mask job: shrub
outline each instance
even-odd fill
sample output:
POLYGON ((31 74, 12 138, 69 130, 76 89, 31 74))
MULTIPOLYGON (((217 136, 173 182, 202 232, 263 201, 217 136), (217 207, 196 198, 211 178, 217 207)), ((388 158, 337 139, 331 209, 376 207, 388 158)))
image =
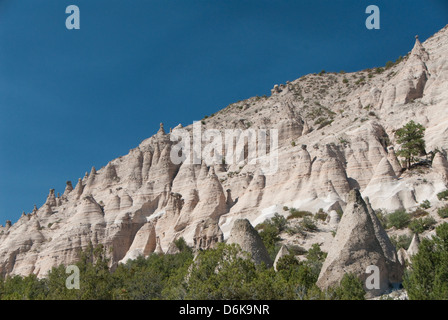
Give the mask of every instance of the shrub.
POLYGON ((440 200, 448 200, 448 189, 446 190, 441 192, 437 194, 437 198, 440 200))
POLYGON ((331 299, 336 300, 365 300, 365 295, 366 293, 363 287, 362 281, 354 274, 346 273, 343 277, 338 287, 334 287, 329 289, 329 294, 331 299))
POLYGON ((350 81, 346 78, 344 78, 342 82, 345 84, 346 84, 350 81))
POLYGON ((327 253, 322 251, 319 244, 316 243, 312 245, 312 246, 308 251, 306 255, 306 259, 309 261, 311 261, 323 263, 325 260, 327 256, 327 253))
POLYGON ((312 216, 312 213, 308 211, 301 211, 294 208, 290 208, 289 210, 290 214, 288 215, 287 220, 298 218, 302 218, 306 216, 312 216))
POLYGON ((386 70, 392 68, 394 66, 394 62, 390 61, 386 61, 388 62, 386 63, 385 68, 386 70))
POLYGON ((304 248, 298 245, 288 245, 289 252, 297 256, 298 255, 303 255, 307 253, 308 251, 304 248))
POLYGON ((395 212, 391 213, 387 216, 387 220, 388 222, 387 227, 390 228, 394 227, 397 229, 402 229, 406 227, 407 227, 410 222, 410 215, 404 210, 396 210, 395 212))
POLYGON ((327 219, 328 215, 328 214, 323 211, 323 209, 321 209, 315 214, 314 218, 317 220, 320 220, 325 221, 327 219))
POLYGON ((286 270, 293 268, 296 268, 300 266, 300 262, 297 260, 293 254, 288 254, 288 255, 281 257, 278 261, 276 267, 277 271, 286 270))
POLYGON ((411 214, 413 218, 418 218, 423 217, 429 215, 429 213, 421 208, 417 208, 416 210, 411 213, 413 214, 411 214))
POLYGON ((290 235, 295 235, 299 234, 300 236, 305 237, 306 235, 306 233, 304 229, 301 225, 294 225, 296 226, 288 227, 286 230, 286 232, 290 235))
POLYGON ((438 209, 438 214, 441 218, 446 219, 444 218, 448 218, 448 205, 445 205, 447 206, 438 209))
POLYGON ((414 233, 420 234, 427 230, 431 229, 436 223, 435 219, 429 216, 429 217, 417 219, 412 220, 409 225, 409 229, 414 233))
POLYGON ((420 204, 420 208, 424 209, 428 209, 431 208, 431 204, 429 200, 425 200, 420 204))
POLYGON ((187 244, 184 238, 182 237, 181 237, 173 242, 176 247, 180 252, 184 252, 187 251, 191 253, 192 251, 192 250, 187 244))
POLYGON ((318 229, 316 225, 312 219, 307 216, 306 215, 300 223, 301 226, 306 230, 312 232, 312 231, 316 231, 318 229))
POLYGON ((272 218, 267 220, 260 224, 255 227, 256 230, 260 230, 259 234, 267 250, 271 257, 271 258, 275 258, 275 256, 279 248, 278 244, 281 239, 279 234, 286 229, 287 221, 284 217, 276 213, 272 218))
POLYGON ((392 243, 395 247, 397 251, 401 248, 405 249, 406 250, 408 249, 412 241, 412 237, 413 236, 404 234, 399 236, 395 235, 391 237, 390 238, 390 239, 392 243))
POLYGON ((445 300, 448 296, 448 223, 444 223, 436 228, 436 236, 433 236, 431 239, 423 238, 419 246, 419 251, 411 259, 411 263, 410 270, 405 272, 403 284, 411 300, 445 300))
POLYGON ((305 257, 307 258, 306 263, 311 269, 316 276, 317 279, 319 275, 323 264, 327 256, 327 253, 322 251, 319 244, 316 243, 312 245, 312 246, 308 251, 305 257))
POLYGON ((317 128, 320 129, 321 129, 325 127, 326 126, 331 125, 334 120, 332 119, 328 119, 320 123, 319 127, 317 128))

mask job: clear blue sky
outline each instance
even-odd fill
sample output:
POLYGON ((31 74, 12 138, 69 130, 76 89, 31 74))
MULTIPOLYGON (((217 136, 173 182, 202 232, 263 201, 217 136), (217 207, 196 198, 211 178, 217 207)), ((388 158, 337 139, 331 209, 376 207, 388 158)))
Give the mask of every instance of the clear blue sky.
POLYGON ((0 0, 0 225, 7 219, 17 221, 22 211, 31 212, 33 204, 42 205, 51 187, 62 193, 67 179, 74 182, 93 166, 100 168, 116 157, 123 155, 157 131, 160 122, 164 122, 167 129, 180 123, 187 125, 236 101, 258 95, 269 94, 274 84, 296 79, 303 75, 322 71, 353 71, 382 65, 410 51, 417 33, 423 41, 448 23, 448 1, 444 0, 302 0, 289 1, 283 0, 106 0, 0 0), (372 3, 381 8, 381 29, 369 31, 365 27, 365 8, 372 3), (81 12, 81 29, 68 31, 65 27, 65 8, 72 4, 78 5, 81 12))

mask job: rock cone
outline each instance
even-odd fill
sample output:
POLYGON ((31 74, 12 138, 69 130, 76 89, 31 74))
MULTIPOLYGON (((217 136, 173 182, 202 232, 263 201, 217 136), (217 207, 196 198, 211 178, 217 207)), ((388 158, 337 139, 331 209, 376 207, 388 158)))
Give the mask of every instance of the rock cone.
POLYGON ((389 245, 390 241, 381 225, 373 218, 367 206, 358 190, 352 190, 349 194, 348 204, 341 220, 335 237, 318 279, 317 285, 323 289, 339 284, 343 276, 347 273, 353 273, 359 277, 363 283, 367 292, 368 296, 375 296, 388 291, 391 284, 401 281, 402 273, 402 268, 394 248, 389 245), (367 290, 365 282, 369 275, 366 272, 368 266, 376 266, 379 270, 379 289, 367 290))
POLYGON ((229 237, 227 241, 228 245, 234 243, 239 245, 243 251, 249 252, 252 258, 256 264, 265 263, 268 267, 272 266, 272 261, 257 231, 253 227, 247 219, 239 219, 235 221, 229 237))

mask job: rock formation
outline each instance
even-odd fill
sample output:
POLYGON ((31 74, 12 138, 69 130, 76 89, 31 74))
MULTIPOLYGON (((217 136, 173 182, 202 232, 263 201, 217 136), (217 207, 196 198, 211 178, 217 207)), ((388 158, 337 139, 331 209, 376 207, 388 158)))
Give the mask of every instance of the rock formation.
POLYGON ((404 268, 409 261, 409 257, 406 250, 404 248, 400 248, 397 253, 398 259, 400 263, 404 268))
POLYGON ((439 152, 436 152, 432 164, 433 169, 441 176, 444 181, 448 184, 448 162, 444 155, 439 152))
POLYGON ((401 282, 402 272, 402 267, 398 260, 397 254, 386 233, 379 223, 370 212, 359 191, 355 189, 350 192, 347 206, 341 220, 335 237, 318 279, 317 285, 323 289, 339 284, 343 276, 347 273, 353 273, 361 279, 366 289, 365 282, 369 274, 366 273, 367 267, 372 266, 379 267, 380 277, 379 289, 366 290, 369 296, 374 296, 387 292, 392 284, 401 282))
POLYGON ((290 254, 289 250, 288 249, 285 245, 282 245, 282 246, 277 254, 273 264, 274 269, 277 271, 277 265, 279 261, 281 258, 286 256, 290 254))
POLYGON ((334 210, 331 210, 328 216, 328 222, 330 226, 336 230, 340 222, 340 217, 338 213, 334 210))
MULTIPOLYGON (((365 264, 356 264, 353 259, 358 256, 362 263, 377 259, 383 274, 382 286, 399 278, 394 268, 396 256, 368 205, 366 215, 361 201, 349 205, 349 191, 356 188, 370 200, 371 208, 391 211, 401 208, 412 210, 426 198, 436 205, 438 200, 436 194, 446 189, 448 170, 445 154, 448 149, 448 56, 448 26, 423 43, 418 40, 410 53, 385 72, 361 71, 348 74, 310 74, 285 84, 276 85, 271 97, 254 97, 232 104, 199 123, 201 130, 213 129, 223 133, 228 129, 266 129, 266 154, 260 153, 254 160, 237 163, 190 163, 172 163, 170 155, 176 143, 170 139, 181 128, 192 135, 195 124, 177 127, 167 133, 162 123, 156 134, 143 141, 126 155, 112 160, 100 169, 93 168, 79 179, 75 187, 68 181, 61 197, 53 190, 28 214, 0 229, 0 275, 36 273, 41 278, 54 266, 73 263, 79 258, 78 252, 90 243, 104 245, 110 254, 111 267, 121 261, 151 252, 174 252, 173 241, 183 237, 189 246, 202 250, 232 237, 232 227, 240 225, 239 219, 246 219, 254 226, 282 211, 283 206, 314 212, 320 209, 330 213, 328 232, 337 228, 337 238, 342 238, 358 225, 359 234, 353 234, 353 241, 341 243, 341 257, 349 259, 348 265, 358 272, 365 264), (435 156, 431 168, 416 176, 402 170, 394 150, 400 147, 394 140, 394 132, 411 119, 425 126, 426 152, 441 150, 435 156), (368 244, 367 250, 352 246, 356 241, 368 244), (335 212, 342 209, 345 213, 338 225, 335 212), (272 129, 278 129, 278 144, 273 140, 275 133, 272 129), (348 246, 354 250, 353 257, 347 257, 348 246), (346 215, 356 217, 353 222, 347 222, 346 215), (368 260, 362 253, 373 253, 368 260)), ((255 254, 257 261, 270 262, 264 251, 255 254)), ((332 282, 337 281, 338 270, 334 276, 324 275, 332 282)), ((335 261, 325 267, 337 269, 335 261)))
POLYGON ((271 259, 257 231, 253 227, 247 219, 237 219, 234 223, 229 237, 227 241, 228 244, 232 244, 234 243, 239 245, 243 251, 245 251, 249 253, 256 264, 265 263, 269 268, 273 264, 271 259))
POLYGON ((150 254, 156 250, 156 246, 157 242, 155 228, 153 222, 148 222, 140 228, 135 237, 133 241, 131 246, 125 256, 125 257, 120 261, 124 263, 128 260, 137 258, 139 256, 147 257, 150 254))
POLYGON ((419 234, 414 234, 413 238, 409 247, 407 251, 407 254, 410 259, 413 255, 414 255, 418 253, 420 243, 420 239, 418 235, 419 234))

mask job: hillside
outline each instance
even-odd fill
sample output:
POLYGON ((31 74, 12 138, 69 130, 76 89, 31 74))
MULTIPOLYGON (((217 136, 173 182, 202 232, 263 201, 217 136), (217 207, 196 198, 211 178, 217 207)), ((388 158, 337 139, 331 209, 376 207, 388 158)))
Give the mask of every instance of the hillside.
MULTIPOLYGON (((442 204, 436 195, 448 187, 448 165, 446 160, 448 145, 448 25, 423 43, 417 39, 414 47, 406 56, 387 66, 350 73, 328 73, 310 74, 293 81, 274 86, 271 97, 255 97, 235 103, 195 124, 166 130, 162 124, 158 133, 142 142, 125 156, 112 160, 104 167, 97 170, 93 168, 74 185, 69 181, 65 190, 51 190, 43 206, 23 215, 15 224, 8 222, 0 228, 0 275, 36 273, 41 278, 54 266, 72 263, 78 259, 79 248, 102 244, 109 250, 112 266, 140 255, 146 256, 155 251, 167 253, 175 252, 173 241, 182 237, 195 249, 205 249, 228 238, 234 221, 240 218, 248 219, 254 227, 276 213, 288 215, 285 207, 317 213, 320 209, 329 214, 333 211, 344 211, 350 190, 359 189, 363 197, 368 197, 373 208, 391 212, 398 209, 414 210, 426 199, 433 205, 429 213, 440 222, 435 209, 442 204), (176 144, 169 138, 180 130, 192 132, 195 125, 201 127, 201 131, 238 129, 259 131, 265 129, 271 138, 273 128, 278 130, 278 145, 270 142, 267 155, 242 163, 173 163, 171 153, 176 144), (426 154, 439 150, 433 161, 413 170, 403 170, 394 150, 399 150, 393 132, 411 120, 420 123, 425 127, 426 154), (277 170, 270 172, 264 164, 272 165, 273 159, 277 161, 277 170)), ((333 240, 331 223, 319 222, 319 231, 304 239, 284 235, 284 241, 308 248, 314 243, 321 243, 325 252, 333 240)), ((422 155, 422 160, 432 157, 422 155)))

